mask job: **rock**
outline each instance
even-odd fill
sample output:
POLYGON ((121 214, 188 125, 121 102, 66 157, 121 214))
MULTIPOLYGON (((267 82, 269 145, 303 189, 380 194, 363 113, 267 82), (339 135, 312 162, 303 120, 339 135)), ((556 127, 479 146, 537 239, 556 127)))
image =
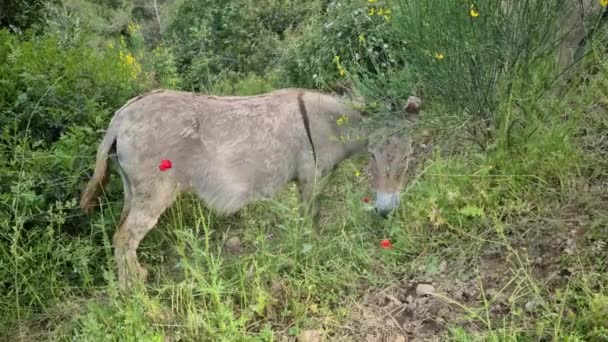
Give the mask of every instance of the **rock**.
POLYGON ((491 288, 487 290, 485 294, 488 299, 493 299, 497 297, 498 291, 492 288, 491 288))
POLYGON ((233 236, 228 239, 225 243, 225 248, 231 253, 237 254, 242 252, 242 246, 239 237, 235 236, 233 236))
POLYGON ((429 284, 421 284, 423 283, 416 285, 416 293, 418 296, 422 296, 427 295, 434 293, 434 289, 435 290, 433 286, 429 284))
POLYGON ((368 342, 381 342, 381 337, 376 335, 368 334, 365 341, 368 342))
POLYGON ((395 305, 399 306, 403 304, 400 300, 395 297, 391 295, 387 295, 387 298, 395 305))
POLYGON ((299 334, 298 339, 299 342, 321 342, 322 340, 322 332, 319 330, 304 330, 299 334))
POLYGON ((393 342, 406 342, 407 340, 408 339, 404 336, 402 335, 398 335, 394 337, 393 342))
POLYGON ((429 298, 425 296, 423 297, 417 298, 416 301, 417 306, 423 307, 424 306, 429 302, 429 298))
POLYGON ((445 272, 447 268, 447 262, 446 260, 442 260, 439 265, 438 268, 439 272, 441 273, 445 273, 445 272))
POLYGON ((525 308, 528 312, 532 312, 538 306, 538 302, 535 300, 530 300, 525 304, 525 308))
POLYGON ((406 112, 414 114, 419 112, 422 104, 422 100, 419 97, 415 96, 411 96, 407 99, 406 108, 406 112))

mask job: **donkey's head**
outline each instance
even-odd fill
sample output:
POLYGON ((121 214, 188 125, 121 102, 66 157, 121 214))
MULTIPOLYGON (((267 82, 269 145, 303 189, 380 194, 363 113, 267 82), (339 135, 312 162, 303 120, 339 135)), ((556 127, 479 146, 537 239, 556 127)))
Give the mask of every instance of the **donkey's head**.
POLYGON ((394 134, 384 139, 380 143, 370 146, 369 150, 370 156, 368 170, 370 177, 370 184, 372 189, 376 194, 375 205, 375 209, 377 213, 385 217, 391 212, 399 206, 400 194, 404 178, 410 166, 414 150, 412 138, 409 134, 394 134))

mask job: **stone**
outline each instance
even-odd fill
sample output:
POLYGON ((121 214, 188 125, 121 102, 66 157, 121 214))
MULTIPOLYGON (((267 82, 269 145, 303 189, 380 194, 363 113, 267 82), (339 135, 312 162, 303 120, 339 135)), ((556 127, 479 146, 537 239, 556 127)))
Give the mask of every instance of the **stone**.
POLYGON ((298 338, 298 342, 321 342, 322 340, 322 332, 319 330, 304 330, 299 334, 298 338))
POLYGON ((445 273, 445 272, 447 268, 447 262, 446 260, 442 260, 439 265, 438 267, 438 271, 441 273, 445 273))
POLYGON ((435 290, 433 286, 429 284, 425 284, 421 283, 416 286, 416 293, 418 296, 422 296, 427 295, 434 293, 434 289, 435 290))
POLYGON ((240 240, 238 236, 233 236, 228 239, 225 243, 225 247, 230 253, 234 253, 237 254, 242 252, 243 248, 240 240))

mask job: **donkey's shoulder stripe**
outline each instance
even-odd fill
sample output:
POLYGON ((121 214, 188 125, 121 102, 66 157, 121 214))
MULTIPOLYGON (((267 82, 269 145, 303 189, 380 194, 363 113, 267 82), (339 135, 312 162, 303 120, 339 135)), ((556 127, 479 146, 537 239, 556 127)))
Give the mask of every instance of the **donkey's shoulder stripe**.
POLYGON ((309 141, 311 146, 314 160, 315 164, 317 164, 317 158, 315 146, 312 137, 310 127, 309 119, 307 111, 305 104, 303 100, 303 93, 299 91, 297 98, 300 111, 306 132, 309 141))

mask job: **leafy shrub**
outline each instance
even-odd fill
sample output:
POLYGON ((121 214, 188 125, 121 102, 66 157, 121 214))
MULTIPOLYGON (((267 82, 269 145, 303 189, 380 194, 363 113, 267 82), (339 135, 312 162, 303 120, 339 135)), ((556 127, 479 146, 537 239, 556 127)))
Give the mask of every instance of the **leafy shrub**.
POLYGON ((84 284, 93 282, 90 270, 95 253, 90 246, 71 234, 87 232, 89 225, 77 206, 78 195, 93 163, 97 144, 113 113, 129 98, 149 87, 150 82, 136 57, 121 44, 110 46, 101 51, 88 46, 86 34, 69 46, 61 45, 59 37, 53 35, 21 38, 2 30, 0 34, 0 125, 0 245, 0 277, 3 281, 2 303, 12 303, 21 311, 20 305, 37 307, 51 298, 59 298, 69 284, 84 284))
POLYGON ((46 18, 48 5, 53 5, 59 2, 56 0, 12 0, 10 1, 4 1, 0 3, 0 28, 7 28, 19 32, 40 24, 43 24, 46 18))
POLYGON ((184 81, 184 88, 194 90, 208 89, 221 77, 222 72, 253 73, 261 74, 274 67, 278 58, 280 42, 286 31, 319 9, 319 1, 299 2, 292 0, 267 0, 252 2, 245 2, 233 0, 220 2, 208 0, 187 0, 182 5, 166 34, 166 38, 175 48, 178 70, 184 81))
POLYGON ((298 31, 292 32, 292 38, 282 54, 280 62, 281 75, 286 84, 291 84, 311 88, 335 88, 349 74, 353 65, 376 74, 381 69, 385 69, 391 65, 403 65, 404 61, 399 55, 394 53, 400 44, 392 29, 391 25, 393 9, 387 4, 383 2, 356 0, 336 0, 329 3, 322 15, 312 18, 298 31))
POLYGON ((425 79, 427 88, 446 102, 463 107, 458 109, 471 111, 488 118, 496 107, 497 99, 496 94, 501 76, 512 74, 520 68, 524 68, 547 49, 549 33, 556 29, 555 25, 560 1, 548 4, 544 1, 527 0, 513 3, 507 13, 499 1, 479 5, 469 1, 458 2, 444 1, 402 1, 397 21, 400 34, 409 44, 411 57, 421 75, 425 79), (545 25, 537 25, 541 21, 545 25))

